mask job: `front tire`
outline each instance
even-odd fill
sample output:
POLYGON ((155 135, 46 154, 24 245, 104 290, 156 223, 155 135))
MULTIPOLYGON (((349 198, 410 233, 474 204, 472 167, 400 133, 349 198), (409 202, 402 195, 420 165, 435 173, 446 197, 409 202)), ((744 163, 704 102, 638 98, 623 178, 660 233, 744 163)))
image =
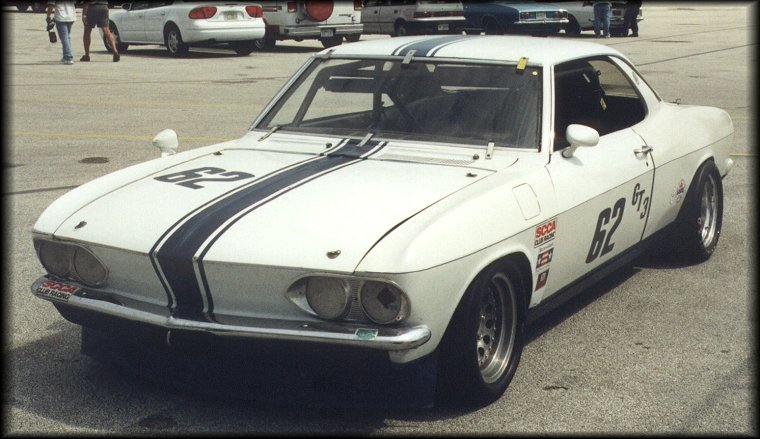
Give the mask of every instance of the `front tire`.
MULTIPOLYGON (((119 54, 126 52, 130 44, 121 42, 117 27, 113 22, 109 22, 109 28, 114 37, 116 44, 117 49, 119 54)), ((110 42, 104 33, 103 40, 104 46, 109 53, 113 53, 110 42)))
POLYGON ((710 258, 716 247, 719 239, 722 227, 723 203, 723 193, 722 182, 719 171, 713 161, 707 161, 699 168, 690 187, 683 207, 676 224, 676 234, 685 259, 690 262, 697 263, 705 261, 710 258))
POLYGON ((183 42, 180 30, 174 24, 170 24, 164 31, 164 36, 165 46, 170 55, 177 57, 186 55, 190 48, 183 42))
POLYGON ((523 282, 517 264, 508 260, 493 263, 478 275, 468 288, 453 317, 442 342, 439 375, 439 384, 447 400, 457 400, 480 406, 491 403, 502 396, 515 374, 523 348, 526 308, 523 282))
POLYGON ((393 36, 397 37, 410 35, 409 29, 407 24, 404 20, 400 20, 395 23, 394 28, 394 32, 393 36))

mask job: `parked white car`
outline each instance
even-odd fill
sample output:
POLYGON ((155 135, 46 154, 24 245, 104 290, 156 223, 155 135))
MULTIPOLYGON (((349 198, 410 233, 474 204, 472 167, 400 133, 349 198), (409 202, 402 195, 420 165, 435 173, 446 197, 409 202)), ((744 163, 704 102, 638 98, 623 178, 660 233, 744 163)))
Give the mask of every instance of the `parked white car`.
MULTIPOLYGON (((248 55, 256 48, 255 41, 265 36, 265 27, 262 7, 256 3, 230 2, 198 2, 177 0, 170 2, 138 1, 123 4, 122 9, 114 9, 110 11, 110 28, 116 39, 117 48, 120 53, 126 51, 130 45, 163 45, 172 56, 186 55, 190 47, 210 47, 227 46, 240 55, 248 55)), ((111 50, 109 41, 103 38, 106 49, 111 50)))
POLYGON ((393 36, 399 36, 421 34, 457 33, 463 28, 465 19, 462 1, 454 0, 367 0, 364 5, 362 13, 362 22, 364 26, 364 34, 385 34, 393 36))
POLYGON ((32 239, 45 273, 31 285, 34 296, 52 302, 65 318, 83 326, 83 333, 121 333, 139 343, 156 340, 173 349, 217 343, 219 337, 275 339, 386 351, 391 362, 408 367, 436 364, 443 393, 458 402, 491 403, 503 394, 518 367, 528 323, 655 245, 673 242, 673 256, 692 263, 707 260, 717 247, 722 225, 723 179, 732 167, 733 124, 727 112, 717 108, 664 102, 623 53, 605 45, 555 38, 449 35, 388 38, 344 45, 312 55, 265 108, 242 138, 175 154, 177 134, 167 130, 154 139, 164 156, 96 179, 65 194, 48 207, 34 224, 32 239))
POLYGON ((316 0, 294 1, 264 0, 260 2, 263 8, 266 25, 266 36, 257 41, 257 48, 265 50, 274 48, 278 40, 289 40, 302 41, 306 39, 318 39, 326 49, 341 44, 344 38, 349 42, 354 42, 359 40, 363 31, 361 0, 346 1, 340 0, 316 0))

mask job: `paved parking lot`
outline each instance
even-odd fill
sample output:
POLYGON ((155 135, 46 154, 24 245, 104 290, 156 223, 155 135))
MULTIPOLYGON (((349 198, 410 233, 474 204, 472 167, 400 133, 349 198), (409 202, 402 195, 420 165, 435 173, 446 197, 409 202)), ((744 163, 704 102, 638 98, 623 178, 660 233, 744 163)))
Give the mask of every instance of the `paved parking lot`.
MULTIPOLYGON (((159 156, 149 142, 160 129, 173 128, 179 135, 181 150, 239 137, 292 72, 322 46, 313 42, 279 44, 275 50, 241 57, 224 50, 193 50, 187 58, 172 59, 158 46, 131 47, 116 64, 95 38, 91 62, 60 65, 60 46, 48 44, 42 14, 16 13, 4 6, 2 21, 4 48, 4 256, 5 384, 3 398, 4 434, 199 434, 208 433, 301 435, 305 434, 420 435, 603 433, 758 435, 757 413, 756 284, 755 198, 757 167, 755 96, 756 3, 646 3, 639 38, 615 38, 601 41, 627 54, 665 100, 722 107, 730 113, 735 125, 734 168, 726 180, 723 232, 715 255, 703 265, 680 267, 646 260, 593 288, 573 302, 534 325, 514 381, 500 401, 476 411, 378 408, 359 404, 329 408, 295 399, 288 405, 209 396, 148 381, 79 354, 79 328, 63 320, 49 303, 33 298, 28 286, 43 272, 34 255, 29 231, 44 208, 67 190, 109 172, 159 156)), ((82 55, 80 20, 73 27, 75 59, 82 55)), ((578 39, 594 39, 588 31, 578 39)))

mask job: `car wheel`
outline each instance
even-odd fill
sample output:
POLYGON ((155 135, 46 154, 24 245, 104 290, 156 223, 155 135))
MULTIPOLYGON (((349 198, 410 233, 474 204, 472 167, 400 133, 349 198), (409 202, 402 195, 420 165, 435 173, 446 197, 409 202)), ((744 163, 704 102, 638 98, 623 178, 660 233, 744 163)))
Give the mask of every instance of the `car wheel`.
POLYGON ((521 354, 524 341, 524 326, 526 310, 520 271, 512 261, 500 261, 492 264, 477 276, 466 292, 445 334, 442 342, 439 375, 439 384, 447 401, 455 400, 478 405, 488 404, 501 397, 514 376, 521 354))
POLYGON ((176 25, 171 24, 165 28, 164 35, 165 45, 168 52, 173 56, 179 56, 187 54, 189 47, 183 42, 180 31, 176 25))
POLYGON ((394 32, 393 36, 405 36, 409 35, 409 30, 408 26, 406 22, 402 20, 400 20, 395 23, 394 28, 394 32))
POLYGON ((582 30, 578 21, 572 16, 569 17, 569 22, 566 27, 565 32, 569 35, 576 36, 580 35, 582 30))
MULTIPOLYGON (((117 27, 113 22, 109 22, 109 28, 114 37, 116 44, 117 49, 119 53, 123 53, 127 51, 129 44, 121 42, 117 27)), ((103 38, 103 42, 105 47, 108 52, 113 53, 110 43, 108 39, 104 33, 103 38)))
POLYGON ((241 42, 237 42, 232 44, 232 48, 238 55, 242 56, 246 56, 253 52, 256 48, 254 41, 245 41, 241 42))
POLYGON ((273 38, 264 37, 266 38, 258 39, 254 40, 254 45, 256 49, 261 51, 266 50, 272 50, 276 44, 276 40, 273 38))
POLYGON ((343 38, 342 36, 337 35, 332 37, 321 38, 320 40, 324 48, 329 48, 337 46, 341 44, 342 44, 343 38))
POLYGON ((722 181, 718 170, 714 162, 708 161, 699 168, 690 187, 676 225, 676 229, 679 247, 684 251, 683 256, 687 261, 696 263, 705 261, 711 256, 717 245, 722 228, 723 194, 722 181))
POLYGON ((487 19, 484 24, 483 28, 486 35, 502 35, 505 33, 503 28, 493 19, 487 19))
POLYGON ((349 34, 345 36, 346 41, 350 43, 359 41, 361 37, 361 34, 349 34))
POLYGON ((47 7, 47 2, 33 2, 31 6, 32 6, 32 11, 35 13, 41 13, 46 11, 47 7))

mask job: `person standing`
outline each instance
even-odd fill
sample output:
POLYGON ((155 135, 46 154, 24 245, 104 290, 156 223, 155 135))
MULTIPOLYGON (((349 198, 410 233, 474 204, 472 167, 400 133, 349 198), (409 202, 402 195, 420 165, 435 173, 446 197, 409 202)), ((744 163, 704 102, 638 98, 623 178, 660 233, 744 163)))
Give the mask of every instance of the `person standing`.
POLYGON ((638 37, 638 26, 637 19, 638 15, 642 2, 641 0, 634 0, 632 1, 627 1, 625 10, 624 15, 624 32, 627 37, 628 35, 628 30, 631 29, 632 31, 631 37, 638 37))
POLYGON ((76 18, 75 1, 51 1, 47 2, 47 15, 48 21, 51 17, 55 20, 55 25, 62 47, 62 56, 61 63, 68 65, 73 64, 73 58, 71 36, 71 30, 76 18))
POLYGON ((113 62, 118 62, 120 59, 114 36, 109 27, 109 17, 108 2, 105 0, 84 1, 82 16, 84 27, 84 31, 83 40, 85 53, 80 60, 84 62, 90 61, 90 55, 91 33, 94 27, 96 26, 101 28, 106 39, 108 39, 113 55, 113 62))
POLYGON ((611 5, 611 1, 593 1, 594 21, 594 29, 596 38, 601 38, 601 32, 602 30, 605 38, 610 38, 610 23, 611 5))

